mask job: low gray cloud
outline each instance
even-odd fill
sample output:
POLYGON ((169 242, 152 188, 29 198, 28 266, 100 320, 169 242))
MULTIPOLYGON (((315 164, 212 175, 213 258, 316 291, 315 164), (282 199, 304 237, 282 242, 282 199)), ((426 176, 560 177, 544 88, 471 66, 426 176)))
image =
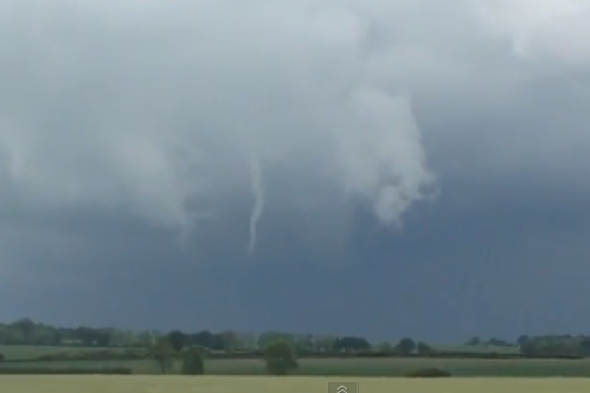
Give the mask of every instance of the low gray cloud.
MULTIPOLYGON (((372 251, 359 243, 369 238, 416 244, 399 248, 399 262, 413 274, 407 259, 427 242, 413 232, 418 227, 435 237, 477 231, 480 212, 501 200, 507 210, 540 199, 515 225, 527 233, 538 218, 570 200, 569 195, 586 195, 589 148, 590 58, 590 6, 584 0, 456 0, 441 2, 432 0, 212 1, 73 1, 0 0, 0 255, 5 282, 61 282, 62 287, 100 286, 99 279, 119 277, 121 291, 140 272, 153 274, 145 288, 164 276, 173 282, 198 273, 205 288, 209 277, 228 277, 223 268, 248 258, 279 266, 315 266, 319 260, 334 270, 371 265, 371 258, 386 264, 384 254, 397 252, 380 244, 372 251), (178 265, 181 272, 165 276, 162 266, 178 265), (98 281, 81 285, 76 279, 84 276, 98 281)), ((440 245, 437 252, 446 263, 453 257, 470 259, 477 251, 456 254, 440 245)), ((502 232, 502 222, 473 242, 478 244, 502 232)), ((510 260, 523 249, 507 241, 504 252, 510 260)), ((554 249, 569 249, 564 228, 554 249)), ((485 217, 509 222, 512 215, 500 213, 485 217)))
MULTIPOLYGON (((54 209, 82 203, 108 209, 125 206, 127 210, 163 225, 189 227, 197 213, 195 199, 215 211, 214 194, 244 183, 250 153, 254 152, 263 172, 280 162, 295 168, 312 159, 316 165, 308 176, 322 176, 338 182, 345 194, 371 201, 374 214, 385 223, 398 222, 413 202, 426 196, 437 185, 423 148, 421 131, 416 122, 414 107, 421 98, 447 110, 446 116, 511 116, 536 109, 531 84, 540 78, 568 75, 574 87, 583 92, 585 80, 577 80, 569 68, 587 64, 584 44, 573 44, 584 30, 576 29, 588 7, 578 1, 544 3, 488 1, 475 5, 461 0, 438 6, 431 1, 405 2, 254 2, 247 5, 236 2, 124 2, 110 3, 61 1, 49 4, 3 0, 1 143, 7 155, 7 177, 30 204, 54 209)), ((535 164, 552 151, 588 147, 588 138, 574 127, 519 131, 509 124, 496 130, 431 130, 450 145, 481 138, 470 148, 488 150, 480 156, 508 169, 535 164)), ((581 124, 586 124, 585 114, 579 113, 581 124)))
POLYGON ((337 180, 345 193, 372 201, 375 215, 386 223, 395 222, 432 181, 407 93, 390 93, 372 79, 362 53, 366 22, 346 7, 319 7, 315 12, 304 4, 289 3, 279 7, 263 2, 244 9, 231 3, 154 3, 142 5, 142 12, 127 2, 107 6, 91 3, 83 6, 67 1, 53 7, 11 3, 13 15, 6 13, 4 29, 13 33, 3 45, 4 103, 1 140, 8 157, 10 178, 32 204, 55 208, 76 204, 95 204, 106 209, 126 205, 129 210, 164 225, 189 226, 193 212, 188 206, 192 198, 205 200, 212 189, 240 184, 251 150, 257 156, 263 171, 279 160, 294 168, 309 159, 318 160, 317 170, 308 176, 325 176, 337 180), (29 17, 13 17, 20 11, 29 17))

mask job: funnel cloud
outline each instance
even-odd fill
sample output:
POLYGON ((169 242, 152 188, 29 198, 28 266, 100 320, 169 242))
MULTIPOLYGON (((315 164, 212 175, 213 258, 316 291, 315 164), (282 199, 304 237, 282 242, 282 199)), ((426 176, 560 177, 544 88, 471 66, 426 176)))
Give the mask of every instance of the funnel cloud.
POLYGON ((251 254, 254 252, 257 234, 257 226, 263 210, 264 204, 264 192, 262 184, 262 174, 260 164, 258 159, 254 153, 250 153, 250 165, 251 177, 252 191, 254 198, 254 203, 250 218, 249 233, 250 237, 248 247, 248 253, 251 254))
POLYGON ((271 167, 292 170, 307 167, 297 175, 340 184, 341 193, 372 204, 375 218, 386 224, 398 222, 414 202, 422 198, 421 190, 433 182, 408 94, 395 92, 404 86, 373 67, 384 61, 378 52, 366 58, 367 19, 346 7, 320 6, 312 13, 307 5, 290 2, 283 8, 263 1, 245 9, 232 2, 150 2, 90 3, 83 5, 66 0, 54 7, 3 0, 8 12, 2 19, 3 29, 11 29, 14 40, 2 41, 2 86, 12 86, 2 98, 0 140, 8 161, 7 180, 23 194, 27 205, 42 209, 94 206, 107 210, 124 209, 156 225, 185 231, 201 213, 194 206, 214 210, 218 193, 242 185, 240 156, 250 155, 247 146, 259 146, 255 158, 250 158, 251 186, 255 199, 249 226, 249 253, 255 248, 257 225, 264 203, 259 160, 271 167), (301 164, 314 161, 322 164, 319 168, 301 164))

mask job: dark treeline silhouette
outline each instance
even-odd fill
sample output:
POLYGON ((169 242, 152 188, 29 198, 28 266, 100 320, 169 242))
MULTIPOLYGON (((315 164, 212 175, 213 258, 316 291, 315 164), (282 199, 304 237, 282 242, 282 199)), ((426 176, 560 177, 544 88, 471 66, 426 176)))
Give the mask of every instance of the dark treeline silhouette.
MULTIPOLYGON (((485 345, 483 346, 504 347, 514 347, 516 343, 513 343, 493 337, 487 340, 484 340, 479 337, 473 337, 467 341, 464 345, 475 347, 485 345)), ((523 337, 529 337, 527 336, 520 336, 519 339, 523 337)), ((517 339, 516 344, 520 344, 517 339)))
POLYGON ((541 358, 545 357, 562 358, 575 358, 590 357, 590 337, 582 335, 550 335, 530 337, 523 334, 513 343, 495 338, 485 340, 475 337, 466 342, 465 346, 472 349, 441 350, 422 342, 417 342, 407 336, 392 344, 388 342, 371 344, 365 337, 298 334, 269 331, 258 335, 242 333, 233 331, 213 332, 206 330, 192 333, 175 330, 168 332, 148 331, 136 331, 112 328, 95 328, 82 326, 74 328, 57 327, 32 321, 29 317, 14 322, 0 324, 0 345, 41 345, 71 347, 132 348, 145 349, 150 348, 160 339, 165 339, 173 351, 180 352, 184 348, 201 347, 210 352, 208 356, 245 358, 252 357, 262 357, 265 348, 270 344, 279 341, 288 343, 299 356, 327 357, 332 356, 412 356, 490 358, 517 358, 522 357, 541 358), (512 348, 509 352, 504 348, 512 348))

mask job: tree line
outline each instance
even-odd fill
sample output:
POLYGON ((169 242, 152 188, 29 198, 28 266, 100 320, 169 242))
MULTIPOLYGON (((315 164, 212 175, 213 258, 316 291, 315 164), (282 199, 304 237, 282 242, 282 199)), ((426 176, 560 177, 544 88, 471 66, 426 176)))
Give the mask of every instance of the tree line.
MULTIPOLYGON (((0 323, 0 345, 38 345, 116 348, 150 348, 159 338, 164 337, 176 351, 191 347, 201 347, 210 351, 228 354, 261 352, 272 342, 286 342, 298 355, 317 354, 384 354, 433 356, 445 354, 424 342, 416 341, 410 337, 403 338, 396 342, 370 343, 365 337, 303 334, 293 334, 271 331, 256 335, 228 330, 216 333, 206 330, 191 333, 178 330, 163 332, 152 330, 137 331, 113 328, 96 328, 81 326, 75 328, 57 327, 47 324, 34 322, 31 318, 25 318, 9 323, 0 323)), ((494 355, 494 350, 503 347, 511 347, 515 350, 509 354, 498 350, 498 356, 505 357, 590 357, 590 337, 582 335, 547 335, 530 337, 522 334, 513 342, 493 338, 486 340, 473 336, 465 345, 482 349, 469 351, 465 356, 473 357, 473 353, 482 352, 494 355)), ((461 355, 462 350, 458 349, 446 355, 453 356, 461 355)))
MULTIPOLYGON (((112 328, 95 328, 83 326, 74 328, 56 327, 48 324, 38 323, 29 318, 25 318, 9 323, 0 323, 0 344, 7 345, 41 345, 95 347, 108 348, 112 347, 137 348, 148 348, 160 337, 165 336, 175 349, 179 352, 184 347, 199 346, 213 351, 234 352, 238 351, 245 352, 258 350, 264 348, 272 342, 281 341, 288 343, 300 353, 323 352, 351 352, 368 351, 372 349, 371 343, 364 337, 339 337, 327 335, 297 334, 269 331, 258 335, 238 332, 228 330, 216 333, 206 330, 191 333, 174 330, 167 332, 162 332, 153 330, 137 331, 112 328)), ((402 340, 398 346, 400 350, 406 351, 408 340, 402 340)), ((421 348, 426 348, 424 343, 421 348)))

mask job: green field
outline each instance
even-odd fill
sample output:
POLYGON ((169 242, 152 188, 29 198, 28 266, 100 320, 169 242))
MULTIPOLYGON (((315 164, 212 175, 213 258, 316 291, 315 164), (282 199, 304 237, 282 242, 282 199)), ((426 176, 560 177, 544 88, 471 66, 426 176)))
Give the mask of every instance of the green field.
MULTIPOLYGON (((422 368, 436 367, 449 370, 453 376, 490 377, 498 376, 509 377, 549 377, 553 376, 590 377, 590 360, 492 360, 470 359, 408 359, 390 358, 364 359, 303 359, 299 360, 300 366, 295 370, 294 375, 321 376, 401 376, 411 371, 422 368)), ((150 360, 130 360, 128 361, 75 361, 53 362, 29 362, 25 363, 27 367, 103 368, 116 367, 127 367, 133 369, 135 374, 158 374, 159 370, 156 363, 150 360)), ((206 374, 215 375, 261 375, 265 373, 263 360, 206 360, 205 365, 206 374)), ((22 367, 24 363, 6 363, 1 367, 22 367)), ((180 369, 180 363, 176 362, 174 372, 178 373, 180 369)))
MULTIPOLYGON (((365 377, 400 376, 417 369, 436 367, 450 371, 454 377, 558 377, 562 376, 575 377, 590 377, 590 359, 575 360, 507 359, 447 359, 425 358, 352 358, 342 359, 334 358, 332 359, 299 359, 299 367, 295 370, 294 375, 317 376, 361 376, 365 377)), ((4 362, 0 367, 85 368, 107 368, 120 367, 131 368, 135 374, 159 374, 160 370, 154 361, 147 359, 145 360, 69 361, 52 361, 4 362)), ((264 361, 260 360, 252 360, 206 359, 205 364, 205 373, 212 375, 265 375, 264 361)), ((84 351, 101 350, 101 348, 93 348, 26 346, 0 346, 0 352, 4 354, 8 360, 32 360, 41 355, 69 351, 84 351)), ((175 363, 173 373, 180 373, 180 362, 175 363)), ((110 349, 111 352, 119 349, 110 349)))
MULTIPOLYGON (((1 376, 0 381, 0 392, 27 393, 184 393, 188 392, 211 393, 233 393, 237 392, 250 393, 325 393, 328 380, 338 380, 333 378, 309 377, 203 377, 129 376, 125 377, 97 376, 17 376, 1 376)), ((524 393, 585 393, 590 391, 590 379, 537 379, 483 378, 419 380, 375 378, 356 379, 359 383, 359 390, 364 393, 398 392, 411 393, 524 393)))
POLYGON ((518 347, 491 346, 483 345, 473 346, 457 344, 441 344, 434 346, 435 350, 446 352, 479 353, 488 353, 511 354, 515 354, 519 353, 518 347))
POLYGON ((42 355, 46 355, 70 351, 99 351, 107 349, 111 351, 124 351, 124 348, 103 348, 91 347, 93 348, 83 347, 47 346, 20 345, 0 345, 0 352, 4 355, 6 359, 13 360, 17 360, 34 359, 42 355))

